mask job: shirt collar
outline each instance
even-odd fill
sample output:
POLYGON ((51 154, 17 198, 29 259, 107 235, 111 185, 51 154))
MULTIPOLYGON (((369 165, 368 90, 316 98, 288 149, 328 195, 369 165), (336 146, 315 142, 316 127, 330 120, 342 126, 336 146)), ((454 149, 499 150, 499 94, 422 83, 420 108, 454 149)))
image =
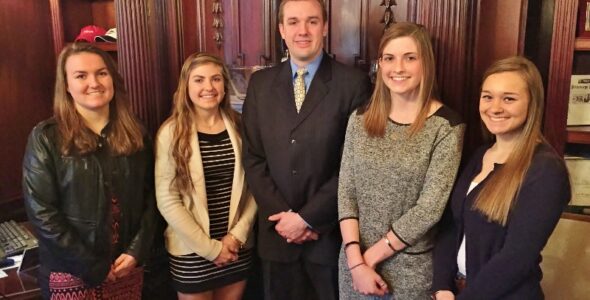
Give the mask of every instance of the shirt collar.
MULTIPOLYGON (((304 76, 311 79, 312 79, 317 71, 324 55, 323 50, 318 56, 305 67, 307 70, 307 76, 304 76)), ((291 59, 290 62, 292 73, 292 77, 294 80, 296 76, 296 72, 298 69, 298 67, 291 59)))

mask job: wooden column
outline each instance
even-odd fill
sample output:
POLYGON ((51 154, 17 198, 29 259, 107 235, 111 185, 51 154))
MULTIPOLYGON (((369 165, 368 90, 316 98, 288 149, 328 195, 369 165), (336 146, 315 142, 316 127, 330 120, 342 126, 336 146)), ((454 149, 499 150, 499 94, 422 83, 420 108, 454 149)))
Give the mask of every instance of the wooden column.
POLYGON ((155 77, 154 50, 150 37, 148 17, 148 0, 119 0, 115 2, 115 8, 117 17, 118 39, 118 61, 120 73, 124 77, 129 96, 130 103, 135 114, 143 121, 146 126, 152 133, 156 131, 160 122, 160 117, 158 111, 159 103, 157 97, 160 90, 159 85, 155 77))
POLYGON ((544 133, 551 144, 563 155, 566 139, 566 130, 569 94, 573 61, 575 35, 578 6, 578 0, 561 0, 555 2, 554 13, 555 19, 554 19, 551 50, 551 55, 546 100, 545 114, 544 133))

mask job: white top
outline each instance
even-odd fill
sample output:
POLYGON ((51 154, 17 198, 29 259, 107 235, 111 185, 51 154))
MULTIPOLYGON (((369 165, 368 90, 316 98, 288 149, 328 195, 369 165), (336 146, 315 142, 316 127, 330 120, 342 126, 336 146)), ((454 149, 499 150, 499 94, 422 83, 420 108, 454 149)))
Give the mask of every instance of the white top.
MULTIPOLYGON (((465 235, 464 233, 463 237, 459 250, 457 254, 457 260, 458 272, 465 276, 467 275, 466 262, 466 240, 465 235)), ((478 182, 474 182, 472 181, 469 187, 467 194, 468 194, 479 184, 478 182)))

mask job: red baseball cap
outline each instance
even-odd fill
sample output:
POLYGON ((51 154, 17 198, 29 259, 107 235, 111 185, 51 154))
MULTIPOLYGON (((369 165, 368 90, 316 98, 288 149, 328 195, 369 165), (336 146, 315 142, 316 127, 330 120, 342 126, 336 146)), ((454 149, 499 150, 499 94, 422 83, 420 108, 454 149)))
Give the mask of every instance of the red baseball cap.
POLYGON ((95 41, 95 37, 104 35, 106 34, 106 30, 105 29, 95 25, 89 25, 82 28, 79 34, 74 41, 79 42, 77 41, 93 42, 95 41))

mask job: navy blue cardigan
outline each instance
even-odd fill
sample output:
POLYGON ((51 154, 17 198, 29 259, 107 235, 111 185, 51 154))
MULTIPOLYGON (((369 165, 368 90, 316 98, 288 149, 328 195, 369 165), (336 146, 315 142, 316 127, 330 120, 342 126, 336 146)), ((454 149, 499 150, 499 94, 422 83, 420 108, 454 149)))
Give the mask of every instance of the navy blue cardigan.
MULTIPOLYGON (((485 216, 471 208, 475 199, 487 180, 483 181, 466 196, 471 181, 481 171, 483 155, 490 146, 479 148, 458 179, 450 200, 441 222, 441 229, 434 252, 434 268, 433 291, 450 290, 457 294, 454 284, 454 279, 457 273, 457 253, 464 233, 466 237, 466 248, 467 286, 455 299, 544 299, 540 284, 542 273, 540 266, 541 252, 557 223, 564 208, 570 200, 571 194, 568 172, 563 161, 548 144, 540 144, 536 150, 530 167, 505 227, 488 221, 485 216)), ((495 165, 496 170, 503 165, 495 165)))

